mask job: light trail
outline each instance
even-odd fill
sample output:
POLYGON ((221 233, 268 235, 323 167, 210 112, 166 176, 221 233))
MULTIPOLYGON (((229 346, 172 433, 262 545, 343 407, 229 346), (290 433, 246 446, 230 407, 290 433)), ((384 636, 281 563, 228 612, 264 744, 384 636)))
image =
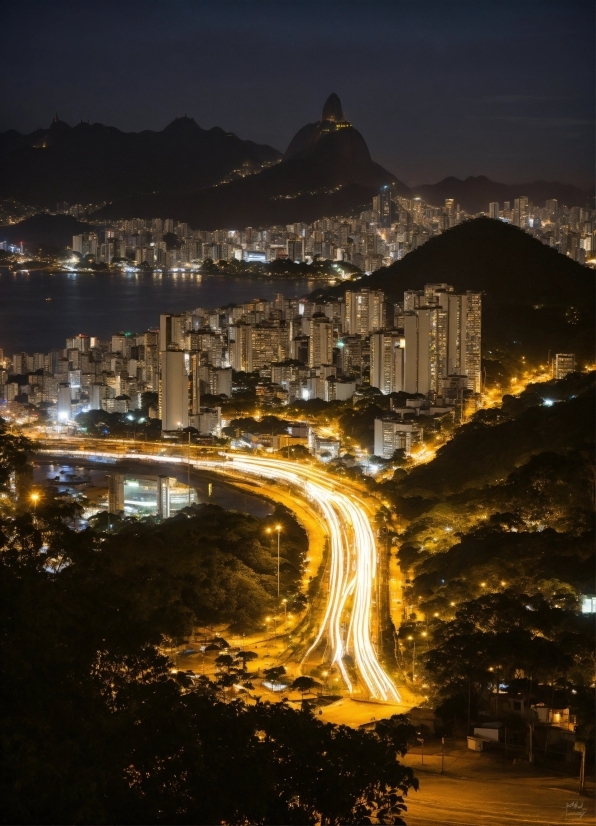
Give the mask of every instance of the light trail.
MULTIPOLYGON (((353 686, 344 661, 345 655, 353 652, 355 665, 370 697, 377 700, 400 702, 400 695, 379 661, 371 639, 372 596, 377 574, 377 552, 374 534, 368 519, 365 506, 355 494, 338 491, 336 482, 327 475, 313 468, 293 462, 256 457, 239 457, 228 454, 217 459, 191 459, 191 467, 215 470, 224 474, 234 473, 255 475, 287 483, 300 489, 317 504, 322 514, 329 537, 330 565, 328 599, 318 631, 303 661, 318 647, 326 635, 331 651, 331 665, 337 665, 348 691, 353 692, 353 686), (347 634, 343 629, 348 612, 347 634)), ((121 460, 156 461, 177 464, 186 464, 186 457, 138 452, 112 452, 99 449, 65 450, 53 448, 41 452, 74 456, 99 456, 121 460)))
MULTIPOLYGON (((376 578, 376 545, 374 535, 363 504, 357 497, 338 492, 329 477, 309 467, 284 461, 259 458, 230 457, 224 464, 245 473, 255 474, 275 479, 282 479, 303 489, 319 506, 326 522, 330 538, 330 564, 329 593, 325 612, 317 634, 305 658, 315 649, 327 633, 332 653, 331 664, 337 665, 349 691, 353 690, 344 662, 344 655, 353 649, 355 664, 371 698, 399 702, 399 693, 380 664, 371 639, 372 593, 376 578), (343 639, 342 620, 349 597, 353 602, 348 633, 343 639), (350 576, 352 555, 355 562, 355 574, 350 576)), ((211 461, 192 463, 213 466, 211 461)))

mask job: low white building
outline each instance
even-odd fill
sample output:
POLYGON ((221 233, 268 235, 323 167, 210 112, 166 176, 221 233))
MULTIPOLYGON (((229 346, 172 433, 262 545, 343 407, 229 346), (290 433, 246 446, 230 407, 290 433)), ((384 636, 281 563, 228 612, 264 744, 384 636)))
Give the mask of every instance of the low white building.
POLYGON ((374 425, 374 454, 384 459, 390 459, 398 448, 405 451, 406 456, 409 456, 414 445, 422 442, 423 436, 422 429, 414 422, 397 421, 392 419, 376 419, 374 425))

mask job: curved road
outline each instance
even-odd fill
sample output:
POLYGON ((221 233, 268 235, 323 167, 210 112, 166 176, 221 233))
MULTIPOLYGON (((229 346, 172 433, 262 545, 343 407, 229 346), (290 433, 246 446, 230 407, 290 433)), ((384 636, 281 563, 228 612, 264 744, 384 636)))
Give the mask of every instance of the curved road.
MULTIPOLYGON (((377 550, 374 536, 364 504, 355 493, 345 486, 343 491, 337 490, 337 481, 314 468, 296 462, 241 455, 227 454, 202 458, 190 458, 191 467, 241 475, 250 475, 283 482, 301 490, 305 496, 316 503, 323 516, 330 539, 330 565, 328 600, 318 630, 306 657, 326 638, 331 648, 331 665, 337 666, 350 693, 354 689, 343 659, 347 653, 351 656, 370 697, 375 700, 400 702, 400 695, 379 661, 371 639, 372 596, 376 587, 377 565, 377 550)), ((164 453, 156 454, 143 450, 119 452, 102 443, 90 448, 79 445, 75 449, 53 445, 46 451, 58 455, 83 456, 100 454, 112 458, 186 463, 189 457, 164 453)))

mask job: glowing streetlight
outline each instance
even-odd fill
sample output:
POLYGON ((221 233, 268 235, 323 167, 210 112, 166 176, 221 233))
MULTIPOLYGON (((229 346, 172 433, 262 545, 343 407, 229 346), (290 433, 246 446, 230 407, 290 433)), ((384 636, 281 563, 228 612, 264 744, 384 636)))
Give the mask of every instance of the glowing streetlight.
POLYGON ((39 493, 35 492, 33 492, 30 497, 33 503, 33 520, 35 524, 36 518, 36 509, 37 503, 40 497, 39 498, 39 493))
POLYGON ((281 525, 274 526, 277 533, 277 596, 279 601, 280 595, 280 543, 281 525))

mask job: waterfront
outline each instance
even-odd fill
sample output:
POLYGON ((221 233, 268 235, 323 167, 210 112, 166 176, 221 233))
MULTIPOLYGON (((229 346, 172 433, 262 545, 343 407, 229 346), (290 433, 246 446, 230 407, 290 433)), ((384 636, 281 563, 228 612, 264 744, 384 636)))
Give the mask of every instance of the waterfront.
POLYGON ((259 298, 270 299, 279 293, 288 297, 304 295, 327 282, 285 279, 232 278, 221 276, 202 276, 197 273, 54 273, 35 271, 14 273, 0 268, 0 347, 7 355, 24 350, 31 352, 47 352, 53 348, 65 347, 65 338, 83 333, 104 339, 119 331, 141 332, 158 325, 160 313, 184 311, 198 307, 212 308, 259 298))
MULTIPOLYGON (((33 471, 33 481, 36 486, 52 486, 58 496, 71 496, 81 494, 88 499, 90 508, 97 504, 97 510, 103 510, 107 501, 108 473, 121 473, 128 480, 155 478, 159 475, 167 475, 183 487, 187 480, 187 471, 178 464, 162 464, 155 466, 129 459, 124 461, 107 461, 100 456, 79 458, 74 461, 61 461, 57 458, 36 455, 33 471)), ((227 509, 236 510, 261 519, 273 513, 273 505, 264 497, 241 489, 212 474, 193 469, 190 481, 193 494, 193 501, 199 504, 211 504, 227 509)), ((175 506, 173 512, 180 508, 175 506)))

